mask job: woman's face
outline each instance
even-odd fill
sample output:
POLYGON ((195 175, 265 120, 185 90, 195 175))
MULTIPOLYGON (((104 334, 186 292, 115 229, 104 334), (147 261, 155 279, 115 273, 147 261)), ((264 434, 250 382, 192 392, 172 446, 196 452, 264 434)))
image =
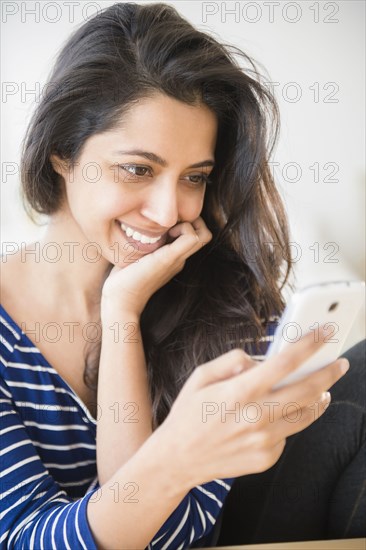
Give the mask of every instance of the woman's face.
POLYGON ((165 243, 167 231, 180 221, 192 222, 201 214, 206 186, 205 181, 213 167, 217 130, 217 118, 205 105, 191 106, 162 94, 156 96, 139 101, 128 112, 119 128, 93 136, 87 140, 76 165, 72 169, 61 172, 65 180, 66 192, 66 208, 87 241, 97 243, 103 257, 113 264, 123 267, 145 254, 153 251, 165 243), (151 242, 159 236, 163 236, 157 242, 151 242))

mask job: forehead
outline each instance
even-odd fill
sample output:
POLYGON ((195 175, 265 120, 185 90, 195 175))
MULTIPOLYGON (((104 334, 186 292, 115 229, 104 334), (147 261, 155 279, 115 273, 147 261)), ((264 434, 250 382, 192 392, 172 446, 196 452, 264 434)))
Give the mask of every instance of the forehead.
POLYGON ((137 125, 148 117, 152 123, 160 123, 164 125, 173 125, 177 121, 181 122, 182 127, 188 126, 193 122, 205 121, 209 125, 216 125, 216 116, 204 103, 199 103, 191 105, 161 93, 157 93, 151 97, 141 99, 137 101, 126 111, 121 126, 128 126, 137 125))
POLYGON ((158 94, 150 98, 145 98, 135 102, 124 114, 120 122, 113 130, 94 136, 98 141, 97 145, 114 151, 118 149, 122 150, 126 147, 153 151, 172 161, 177 159, 184 160, 191 164, 209 156, 213 157, 217 135, 217 117, 206 105, 200 104, 192 106, 163 94, 158 94))

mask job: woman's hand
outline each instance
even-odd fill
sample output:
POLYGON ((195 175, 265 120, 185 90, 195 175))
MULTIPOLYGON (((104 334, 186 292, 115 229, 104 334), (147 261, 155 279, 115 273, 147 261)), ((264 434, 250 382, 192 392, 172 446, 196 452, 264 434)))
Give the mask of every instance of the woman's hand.
POLYGON ((102 294, 102 321, 103 319, 103 312, 111 307, 123 308, 124 312, 140 316, 147 302, 155 292, 174 277, 184 267, 186 259, 195 253, 212 239, 212 235, 202 218, 198 217, 192 224, 188 222, 179 223, 169 230, 168 236, 175 239, 171 244, 166 244, 152 253, 144 255, 135 262, 123 268, 115 266, 104 283, 102 294))
POLYGON ((241 349, 235 349, 197 368, 184 385, 164 423, 157 430, 163 437, 163 444, 173 447, 178 470, 187 472, 190 477, 188 484, 192 486, 218 478, 233 477, 261 472, 274 465, 283 452, 287 437, 305 429, 324 413, 330 401, 330 395, 323 393, 343 375, 342 365, 347 364, 347 360, 339 360, 297 382, 276 390, 271 388, 319 349, 322 343, 313 342, 313 333, 309 333, 290 347, 267 361, 256 363, 241 349))

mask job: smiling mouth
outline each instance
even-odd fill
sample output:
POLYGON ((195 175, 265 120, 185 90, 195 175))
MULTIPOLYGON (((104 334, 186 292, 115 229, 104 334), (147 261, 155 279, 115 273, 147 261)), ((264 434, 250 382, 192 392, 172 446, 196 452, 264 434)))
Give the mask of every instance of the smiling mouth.
POLYGON ((154 244, 160 240, 162 236, 163 235, 160 235, 156 237, 150 237, 139 232, 134 230, 123 223, 117 222, 119 223, 122 230, 126 235, 128 238, 132 238, 134 241, 139 242, 143 244, 154 244))

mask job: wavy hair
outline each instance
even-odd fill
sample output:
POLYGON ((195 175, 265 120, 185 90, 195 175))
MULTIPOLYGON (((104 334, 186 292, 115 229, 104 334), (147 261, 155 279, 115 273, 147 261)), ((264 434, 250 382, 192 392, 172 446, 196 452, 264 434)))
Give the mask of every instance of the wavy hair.
MULTIPOLYGON (((212 184, 207 186, 201 215, 213 235, 212 240, 194 255, 188 258, 182 271, 151 297, 141 316, 141 327, 152 401, 154 428, 163 421, 184 382, 196 366, 210 360, 235 347, 242 347, 251 353, 263 335, 271 316, 280 314, 284 307, 281 291, 288 280, 291 268, 288 228, 285 212, 269 167, 269 160, 278 135, 279 121, 277 102, 265 85, 254 61, 237 47, 221 43, 209 33, 198 30, 178 13, 174 7, 161 3, 146 4, 118 3, 105 9, 83 24, 68 40, 59 54, 44 94, 31 120, 23 145, 21 175, 24 204, 35 212, 51 215, 61 207, 64 190, 63 183, 50 162, 50 154, 55 153, 72 163, 76 162, 86 140, 95 134, 113 129, 136 100, 161 92, 190 105, 204 104, 214 112, 219 123, 215 155, 215 166, 210 176, 212 184)), ((101 345, 85 353, 86 364, 84 378, 89 386, 96 385, 101 345)))

